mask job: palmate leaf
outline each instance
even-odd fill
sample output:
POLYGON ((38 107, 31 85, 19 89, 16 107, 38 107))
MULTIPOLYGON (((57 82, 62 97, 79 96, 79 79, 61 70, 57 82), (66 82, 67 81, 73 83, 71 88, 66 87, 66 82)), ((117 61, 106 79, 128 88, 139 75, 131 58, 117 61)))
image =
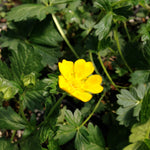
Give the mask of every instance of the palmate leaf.
POLYGON ((41 55, 41 61, 44 66, 48 65, 52 66, 56 63, 58 62, 58 58, 61 56, 61 52, 60 51, 62 39, 51 20, 52 19, 51 17, 47 17, 44 21, 40 22, 36 22, 36 23, 32 21, 29 22, 17 23, 14 24, 15 27, 7 32, 7 34, 5 34, 0 38, 1 44, 2 42, 1 47, 8 47, 11 49, 16 50, 19 44, 23 45, 27 49, 29 44, 34 50, 34 52, 40 55, 41 55), (29 31, 29 27, 30 25, 31 29, 29 31), (25 31, 28 33, 24 34, 24 32, 25 31), (21 28, 19 27, 17 26, 21 26, 21 28))
POLYGON ((109 0, 96 0, 94 3, 94 5, 95 7, 109 11, 111 10, 111 4, 109 0))
POLYGON ((76 130, 76 128, 80 126, 82 122, 83 119, 80 111, 77 109, 74 113, 74 115, 70 110, 66 110, 65 117, 65 118, 67 122, 67 124, 65 125, 59 125, 59 130, 58 128, 57 135, 56 134, 55 139, 58 139, 58 143, 61 145, 62 145, 68 142, 69 141, 75 136, 77 128, 76 130))
POLYGON ((24 129, 26 126, 27 125, 25 121, 10 107, 7 107, 7 109, 3 108, 0 108, 0 128, 3 129, 8 129, 15 130, 24 129))
POLYGON ((96 29, 95 33, 98 37, 100 41, 101 40, 108 35, 109 32, 112 24, 112 20, 113 16, 112 12, 107 13, 103 18, 102 18, 98 24, 96 24, 94 28, 96 29))
POLYGON ((148 70, 137 70, 129 75, 132 77, 128 80, 133 84, 133 85, 144 84, 149 82, 150 80, 150 71, 148 70))
POLYGON ((139 115, 141 108, 142 102, 145 95, 146 89, 147 88, 143 85, 139 85, 138 88, 134 88, 130 91, 123 89, 121 90, 121 94, 118 94, 117 96, 118 100, 117 102, 120 106, 116 113, 118 114, 117 120, 118 120, 121 125, 123 125, 127 126, 131 125, 138 120, 139 120, 139 115))
POLYGON ((37 19, 41 21, 41 20, 45 19, 48 14, 55 13, 56 9, 55 7, 47 6, 45 6, 41 4, 22 4, 22 5, 12 8, 11 11, 10 10, 7 14, 7 17, 6 17, 8 21, 13 21, 17 22, 26 20, 31 19, 37 19))
POLYGON ((137 150, 149 150, 149 148, 145 143, 144 141, 147 139, 149 139, 150 133, 150 121, 149 119, 146 123, 142 124, 136 124, 132 127, 131 132, 131 134, 129 138, 130 143, 133 143, 123 149, 124 150, 134 150, 132 149, 137 150))

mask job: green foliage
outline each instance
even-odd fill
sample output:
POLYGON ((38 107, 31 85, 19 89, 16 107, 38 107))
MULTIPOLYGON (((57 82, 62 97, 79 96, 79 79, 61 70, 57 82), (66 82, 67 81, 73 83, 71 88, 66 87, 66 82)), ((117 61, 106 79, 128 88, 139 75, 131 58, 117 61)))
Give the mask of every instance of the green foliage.
MULTIPOLYGON (((104 150, 108 149, 113 150, 149 150, 150 148, 150 127, 150 82, 150 21, 147 16, 150 14, 150 0, 93 0, 89 1, 85 0, 39 0, 1 1, 0 7, 0 105, 0 137, 0 149, 17 150, 62 150, 104 150), (73 101, 71 95, 65 95, 66 93, 59 89, 59 73, 58 61, 66 60, 75 61, 79 58, 88 61, 92 61, 95 68, 94 74, 100 74, 103 79, 102 85, 104 88, 104 93, 100 99, 98 94, 93 94, 93 98, 89 102, 84 103, 78 100, 73 101), (21 135, 18 134, 21 129, 21 135)), ((65 78, 69 83, 69 78, 65 78)), ((69 71, 68 67, 65 72, 69 71)), ((82 84, 80 85, 82 90, 82 84)))
POLYGON ((17 146, 17 145, 10 143, 10 140, 7 140, 3 138, 0 138, 0 149, 3 150, 7 150, 5 149, 10 150, 19 150, 17 146))
POLYGON ((129 141, 133 144, 131 144, 123 149, 126 150, 132 150, 134 149, 139 150, 143 150, 141 149, 146 150, 150 149, 149 148, 144 142, 144 140, 149 139, 150 131, 150 127, 149 129, 150 124, 150 120, 149 119, 146 123, 142 124, 136 124, 132 127, 131 132, 131 136, 130 134, 129 141))
POLYGON ((13 21, 17 22, 22 21, 29 19, 37 19, 41 21, 45 19, 48 13, 49 14, 54 13, 56 9, 53 7, 49 6, 45 6, 41 4, 24 4, 17 7, 14 7, 7 15, 7 20, 9 21, 13 21))
POLYGON ((130 75, 132 77, 128 80, 134 85, 136 85, 144 83, 148 83, 150 79, 150 71, 148 70, 137 70, 130 75))
POLYGON ((111 26, 112 22, 112 18, 113 16, 112 12, 110 12, 101 20, 100 21, 98 24, 96 24, 94 28, 96 29, 95 33, 99 38, 99 40, 101 40, 105 37, 107 36, 110 31, 111 26))
POLYGON ((2 107, 0 109, 0 128, 3 129, 14 129, 12 130, 24 129, 26 127, 27 123, 14 111, 11 107, 7 107, 7 109, 6 109, 2 107))
POLYGON ((65 144, 66 143, 74 137, 76 133, 76 128, 80 126, 82 122, 82 119, 81 112, 77 109, 74 113, 73 115, 72 112, 70 110, 66 110, 65 116, 65 120, 66 120, 68 124, 64 125, 59 125, 59 130, 58 128, 57 134, 55 138, 56 139, 58 139, 58 143, 61 145, 65 144))
POLYGON ((141 110, 141 107, 144 96, 146 91, 146 87, 144 85, 140 85, 136 88, 134 88, 130 91, 123 89, 121 90, 121 94, 118 94, 117 96, 118 100, 117 102, 120 106, 116 113, 118 114, 117 120, 118 120, 121 125, 123 125, 127 126, 131 125, 137 121, 138 119, 139 121, 139 114, 141 110))

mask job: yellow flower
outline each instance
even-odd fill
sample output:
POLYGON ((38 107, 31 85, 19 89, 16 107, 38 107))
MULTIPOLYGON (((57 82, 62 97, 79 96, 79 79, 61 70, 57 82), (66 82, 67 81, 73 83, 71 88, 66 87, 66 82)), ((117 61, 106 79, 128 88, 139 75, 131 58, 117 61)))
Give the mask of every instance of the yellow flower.
POLYGON ((58 63, 59 69, 61 73, 61 74, 59 77, 59 87, 71 95, 80 100, 84 102, 88 102, 92 97, 92 94, 97 94, 103 91, 103 87, 100 85, 102 82, 102 77, 99 75, 91 75, 94 71, 94 67, 92 63, 93 62, 87 62, 83 59, 79 59, 74 63, 71 61, 63 60, 63 61, 58 63))

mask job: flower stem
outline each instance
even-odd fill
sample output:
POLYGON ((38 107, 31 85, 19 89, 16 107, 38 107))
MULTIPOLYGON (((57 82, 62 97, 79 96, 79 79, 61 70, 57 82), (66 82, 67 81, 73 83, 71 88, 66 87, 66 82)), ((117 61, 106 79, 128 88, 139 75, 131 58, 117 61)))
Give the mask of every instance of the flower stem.
POLYGON ((125 30, 127 34, 129 41, 131 41, 131 38, 129 33, 128 30, 126 23, 127 22, 123 22, 125 30))
POLYGON ((90 114, 85 121, 81 124, 79 128, 80 128, 86 124, 93 115, 99 106, 101 101, 105 95, 105 93, 103 93, 103 94, 100 98, 92 112, 90 114))
POLYGON ((96 73, 99 74, 100 74, 98 71, 98 70, 94 62, 92 54, 92 51, 89 51, 89 53, 90 59, 94 66, 95 70, 96 73))
POLYGON ((55 15, 53 14, 52 13, 52 17, 57 28, 63 38, 70 49, 77 59, 79 58, 79 57, 75 50, 74 49, 65 35, 62 28, 61 27, 55 15))
POLYGON ((121 48, 119 42, 119 40, 117 30, 114 30, 114 37, 116 41, 118 50, 121 57, 125 65, 132 74, 132 71, 130 67, 128 65, 122 53, 121 48))
POLYGON ((100 55, 100 51, 97 55, 98 55, 98 58, 101 65, 106 75, 114 87, 118 90, 118 89, 116 85, 113 81, 108 72, 107 71, 107 70, 104 65, 100 55))

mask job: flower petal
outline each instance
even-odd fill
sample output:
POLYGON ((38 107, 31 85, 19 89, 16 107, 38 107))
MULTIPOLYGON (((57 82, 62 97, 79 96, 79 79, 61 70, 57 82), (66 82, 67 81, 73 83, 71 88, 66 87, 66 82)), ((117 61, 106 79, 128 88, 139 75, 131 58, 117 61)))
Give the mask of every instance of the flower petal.
POLYGON ((84 91, 76 90, 75 92, 71 93, 70 94, 76 98, 84 102, 88 102, 92 97, 93 96, 89 93, 84 91))
POLYGON ((88 78, 85 82, 83 86, 83 88, 84 90, 89 92, 95 94, 99 93, 103 91, 103 87, 100 85, 102 82, 102 77, 99 75, 92 75, 89 77, 88 78))
POLYGON ((70 86, 66 79, 61 75, 59 77, 59 87, 65 91, 68 92, 70 91, 70 86))
POLYGON ((75 78, 80 80, 84 79, 89 76, 89 75, 93 73, 94 69, 94 67, 92 63, 93 62, 87 62, 83 59, 79 59, 75 62, 74 67, 75 78))
POLYGON ((66 79, 70 80, 72 77, 74 72, 73 69, 73 62, 72 61, 68 61, 64 59, 61 64, 61 62, 58 63, 59 69, 61 73, 66 79))

